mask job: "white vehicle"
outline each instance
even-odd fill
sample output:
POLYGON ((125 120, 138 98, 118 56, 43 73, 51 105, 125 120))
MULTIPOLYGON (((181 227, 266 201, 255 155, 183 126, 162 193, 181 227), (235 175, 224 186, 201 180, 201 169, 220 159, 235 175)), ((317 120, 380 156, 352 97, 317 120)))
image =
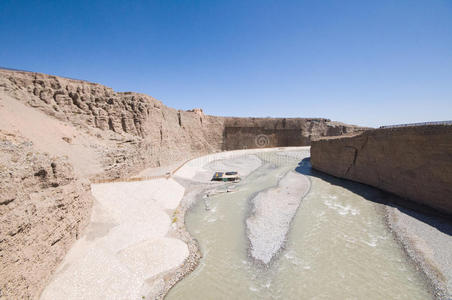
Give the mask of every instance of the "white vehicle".
POLYGON ((215 173, 212 178, 211 181, 225 181, 223 182, 231 181, 236 182, 240 181, 240 177, 238 173, 239 172, 235 172, 231 171, 232 172, 215 172, 215 173))

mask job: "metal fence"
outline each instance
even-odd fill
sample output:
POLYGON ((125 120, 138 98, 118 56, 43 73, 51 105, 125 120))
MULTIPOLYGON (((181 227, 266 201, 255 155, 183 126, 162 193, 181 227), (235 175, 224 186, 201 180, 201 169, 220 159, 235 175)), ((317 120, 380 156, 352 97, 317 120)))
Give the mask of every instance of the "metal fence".
POLYGON ((404 124, 392 125, 382 126, 378 127, 381 129, 388 128, 409 127, 417 126, 434 125, 452 125, 452 120, 450 121, 442 121, 428 122, 414 123, 404 124))

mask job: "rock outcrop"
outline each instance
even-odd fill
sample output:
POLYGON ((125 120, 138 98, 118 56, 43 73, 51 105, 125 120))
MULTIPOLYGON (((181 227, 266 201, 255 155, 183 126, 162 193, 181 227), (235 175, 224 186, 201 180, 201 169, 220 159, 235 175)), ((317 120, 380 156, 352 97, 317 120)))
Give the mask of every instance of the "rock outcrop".
POLYGON ((253 148, 272 147, 303 146, 310 146, 311 140, 326 136, 336 136, 348 133, 363 131, 364 128, 356 126, 344 124, 339 122, 333 122, 328 119, 316 118, 225 118, 224 125, 224 135, 223 150, 249 149, 253 148))
POLYGON ((430 125, 428 126, 405 127, 370 130, 357 135, 325 138, 312 142, 311 151, 311 163, 313 168, 338 177, 349 179, 370 185, 433 208, 452 215, 452 125, 430 125))
POLYGON ((4 130, 0 136, 0 191, 0 295, 9 299, 36 298, 54 270, 87 222, 91 208, 91 198, 88 188, 88 179, 115 179, 135 174, 144 168, 164 165, 223 150, 263 147, 309 145, 313 138, 358 131, 362 128, 320 119, 229 118, 205 115, 201 109, 186 111, 170 108, 148 95, 130 92, 117 92, 100 84, 36 73, 0 69, 0 130, 4 130))
POLYGON ((36 73, 0 70, 0 90, 24 103, 73 126, 80 128, 101 140, 114 140, 116 145, 107 147, 102 155, 103 165, 106 172, 101 172, 96 176, 119 177, 135 172, 140 168, 151 166, 158 166, 190 158, 194 156, 222 150, 223 134, 223 119, 205 115, 200 110, 192 111, 181 111, 167 107, 157 100, 144 94, 128 92, 121 93, 99 84, 36 73))
POLYGON ((35 152, 30 142, 19 137, 0 131, 0 263, 1 293, 0 298, 15 299, 37 298, 40 292, 61 259, 78 237, 88 221, 92 202, 88 181, 75 178, 72 167, 66 159, 54 157, 44 154, 35 152))

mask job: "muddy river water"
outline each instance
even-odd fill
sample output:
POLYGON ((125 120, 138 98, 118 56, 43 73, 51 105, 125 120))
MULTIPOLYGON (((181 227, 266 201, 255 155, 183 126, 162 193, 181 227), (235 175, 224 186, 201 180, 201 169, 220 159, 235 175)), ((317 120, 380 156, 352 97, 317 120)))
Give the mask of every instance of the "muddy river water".
POLYGON ((385 223, 384 206, 371 199, 378 199, 380 191, 359 184, 348 182, 318 174, 310 169, 309 161, 305 159, 300 163, 303 153, 268 153, 258 156, 264 163, 235 186, 238 191, 204 198, 202 193, 186 215, 185 220, 187 229, 198 242, 203 256, 198 267, 170 290, 166 299, 432 299, 428 285, 423 275, 409 259, 385 223), (284 246, 268 265, 256 262, 249 255, 250 242, 247 236, 246 221, 250 214, 251 199, 259 192, 277 185, 280 178, 290 171, 294 170, 307 176, 311 183, 310 191, 303 199, 293 219, 284 246))

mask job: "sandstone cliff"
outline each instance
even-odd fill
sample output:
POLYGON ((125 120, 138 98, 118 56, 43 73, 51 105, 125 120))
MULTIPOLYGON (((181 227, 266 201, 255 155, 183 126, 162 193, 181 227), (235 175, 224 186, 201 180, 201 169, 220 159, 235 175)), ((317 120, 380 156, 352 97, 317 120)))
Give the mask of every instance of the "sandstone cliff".
POLYGON ((311 140, 325 136, 336 136, 348 133, 358 132, 364 130, 364 128, 345 124, 338 122, 333 122, 328 119, 314 118, 225 118, 224 124, 223 143, 223 150, 230 150, 251 148, 268 147, 307 146, 311 144, 311 140))
POLYGON ((197 155, 222 150, 223 119, 204 115, 198 111, 180 111, 167 107, 157 100, 149 96, 132 92, 118 93, 109 88, 99 84, 35 73, 0 70, 0 90, 27 105, 40 110, 46 114, 75 127, 101 141, 109 141, 109 145, 102 150, 102 167, 97 174, 88 174, 98 176, 119 177, 136 171, 147 166, 155 166, 185 159, 197 155))
POLYGON ((1 295, 8 299, 16 299, 37 298, 39 292, 47 281, 60 260, 69 249, 87 223, 92 202, 88 181, 75 178, 72 167, 65 159, 34 152, 30 142, 21 138, 0 131, 0 181, 1 185, 0 202, 0 261, 1 295))
POLYGON ((407 127, 369 130, 357 135, 334 138, 325 138, 313 142, 311 148, 311 161, 313 168, 335 176, 352 180, 367 184, 434 208, 445 213, 452 214, 452 126, 442 125, 432 125, 428 126, 407 127))
POLYGON ((157 166, 217 151, 261 147, 309 145, 312 138, 335 135, 363 130, 362 128, 331 121, 327 119, 284 118, 239 118, 217 117, 206 115, 199 109, 183 111, 167 107, 157 100, 147 95, 130 92, 116 92, 109 88, 99 84, 36 73, 0 70, 0 91, 59 120, 70 124, 101 140, 115 141, 115 145, 110 145, 102 152, 102 168, 97 176, 121 177, 146 166, 157 166), (268 138, 260 144, 255 142, 258 134, 265 134, 268 138))
POLYGON ((49 277, 89 219, 91 200, 86 179, 108 179, 124 177, 137 173, 144 168, 169 164, 212 152, 246 148, 309 145, 313 138, 358 131, 362 128, 322 119, 227 118, 206 115, 199 109, 183 111, 170 108, 150 96, 131 92, 117 92, 100 84, 36 73, 0 69, 0 126, 1 134, 0 187, 0 297, 11 298, 37 298, 49 277))

